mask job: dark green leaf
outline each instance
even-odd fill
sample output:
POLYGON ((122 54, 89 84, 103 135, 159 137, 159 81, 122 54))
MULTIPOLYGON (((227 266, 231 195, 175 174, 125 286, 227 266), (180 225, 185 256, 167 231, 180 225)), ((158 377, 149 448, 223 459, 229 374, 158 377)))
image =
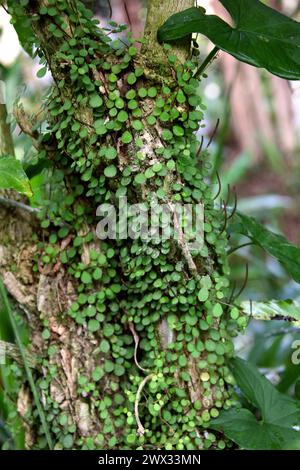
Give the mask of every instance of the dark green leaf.
POLYGON ((213 420, 210 427, 215 430, 222 432, 242 448, 248 450, 296 450, 300 449, 300 433, 295 430, 278 425, 274 425, 269 423, 258 422, 253 414, 248 409, 232 409, 227 411, 222 411, 219 417, 213 420))
POLYGON ((158 38, 159 42, 176 40, 192 33, 201 33, 208 37, 216 46, 234 56, 239 60, 255 66, 264 68, 274 74, 287 79, 294 80, 300 80, 300 24, 265 5, 258 0, 219 0, 232 16, 236 26, 232 27, 220 18, 214 15, 206 15, 204 8, 191 8, 170 17, 158 31, 158 38))
POLYGON ((300 302, 295 300, 272 300, 261 302, 257 301, 251 302, 247 301, 243 301, 241 305, 243 312, 255 319, 260 320, 268 320, 277 319, 288 320, 292 322, 295 326, 300 326, 300 302))
POLYGON ((283 236, 273 233, 260 224, 254 219, 238 212, 241 223, 237 227, 240 233, 250 237, 254 243, 260 246, 281 263, 296 282, 300 283, 300 247, 290 244, 283 236))
POLYGON ((45 67, 47 66, 43 67, 37 71, 37 74, 36 74, 38 78, 42 78, 46 75, 47 71, 47 67, 45 67))
POLYGON ((20 193, 30 197, 33 195, 28 178, 26 174, 23 169, 21 162, 15 158, 10 156, 6 156, 4 157, 0 157, 0 189, 13 189, 20 193))
POLYGON ((233 358, 230 363, 230 367, 235 378, 237 384, 248 401, 261 410, 263 421, 274 424, 289 426, 295 426, 300 424, 300 403, 287 396, 280 393, 264 376, 260 374, 256 367, 252 364, 245 361, 240 358, 233 358))

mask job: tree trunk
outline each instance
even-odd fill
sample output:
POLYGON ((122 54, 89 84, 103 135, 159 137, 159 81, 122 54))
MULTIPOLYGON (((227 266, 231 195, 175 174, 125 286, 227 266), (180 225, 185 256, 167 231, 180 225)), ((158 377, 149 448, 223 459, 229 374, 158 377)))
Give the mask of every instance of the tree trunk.
MULTIPOLYGON (((10 295, 30 313, 31 353, 37 356, 36 381, 51 436, 48 446, 56 448, 93 449, 139 448, 192 449, 224 446, 223 440, 206 431, 210 419, 218 415, 220 409, 230 406, 231 377, 225 361, 233 352, 231 337, 243 323, 238 317, 238 309, 231 306, 226 255, 226 213, 215 209, 209 176, 209 158, 206 151, 200 149, 195 136, 202 114, 197 82, 192 78, 194 66, 189 59, 189 42, 177 44, 175 49, 167 51, 156 42, 155 30, 170 14, 193 5, 193 0, 150 0, 142 54, 120 42, 117 47, 108 41, 107 31, 99 31, 80 2, 58 2, 56 9, 43 0, 28 3, 24 14, 33 19, 32 28, 41 59, 45 58, 53 77, 54 83, 43 117, 49 128, 37 138, 39 156, 50 160, 56 172, 64 174, 59 201, 52 201, 40 212, 41 228, 36 229, 33 244, 31 226, 26 219, 16 234, 10 234, 8 227, 16 223, 14 214, 7 214, 10 220, 1 226, 1 273, 10 295), (98 206, 105 203, 117 208, 121 196, 126 196, 129 204, 143 203, 148 209, 154 206, 156 197, 167 209, 174 225, 168 239, 97 238, 95 214, 98 206), (196 206, 201 202, 205 209, 204 239, 202 245, 190 248, 176 210, 177 203, 196 206)), ((22 412, 26 417, 26 445, 30 448, 46 447, 45 430, 36 414, 27 412, 31 404, 22 412)), ((163 231, 163 218, 158 216, 156 229, 163 231)), ((21 13, 12 4, 10 8, 13 17, 21 13)))

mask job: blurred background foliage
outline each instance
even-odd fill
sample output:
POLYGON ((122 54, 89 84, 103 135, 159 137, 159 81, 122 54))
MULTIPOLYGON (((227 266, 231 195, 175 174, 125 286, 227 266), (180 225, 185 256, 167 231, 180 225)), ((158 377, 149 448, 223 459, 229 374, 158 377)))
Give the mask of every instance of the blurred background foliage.
MULTIPOLYGON (((205 145, 210 144, 212 175, 219 203, 225 200, 232 206, 236 193, 238 210, 255 217, 273 231, 283 234, 297 246, 300 242, 299 190, 300 186, 300 82, 292 83, 270 75, 266 72, 238 62, 228 55, 222 53, 210 68, 207 78, 199 84, 199 91, 207 108, 203 132, 205 145), (222 183, 219 188, 217 173, 221 176, 222 183)), ((48 168, 46 162, 37 162, 34 149, 29 138, 15 125, 12 110, 15 101, 22 104, 28 113, 40 113, 40 106, 51 82, 49 73, 40 80, 35 76, 39 67, 37 59, 33 60, 22 49, 8 15, 2 8, 0 14, 0 78, 5 84, 6 105, 13 128, 16 156, 23 161, 30 177, 34 195, 30 202, 32 206, 39 207, 47 200, 58 205, 61 195, 62 175, 48 168)), ((300 365, 294 365, 291 360, 293 342, 300 339, 300 329, 284 321, 272 321, 264 322, 252 321, 243 336, 236 339, 236 353, 259 366, 282 392, 290 394, 299 398, 300 365)), ((258 247, 244 246, 230 255, 233 283, 237 293, 245 283, 245 266, 249 266, 246 286, 239 298, 243 300, 291 299, 300 300, 300 286, 291 279, 281 265, 258 247)), ((15 404, 9 396, 22 385, 22 377, 12 362, 7 361, 5 365, 0 365, 0 443, 6 448, 24 448, 24 438, 20 419, 16 411, 23 403, 15 404)), ((138 37, 142 34, 147 4, 146 0, 85 0, 104 23, 110 18, 120 23, 129 23, 134 35, 138 37)), ((269 5, 300 21, 300 0, 268 0, 269 5)), ((0 306, 0 340, 13 341, 13 336, 5 309, 0 306)), ((226 18, 225 11, 217 0, 199 0, 198 4, 226 18)), ((24 345, 28 341, 23 312, 17 312, 17 319, 24 345)), ((198 37, 200 55, 203 59, 213 46, 203 37, 198 37)), ((243 236, 233 233, 230 242, 233 247, 242 245, 247 241, 243 236)))

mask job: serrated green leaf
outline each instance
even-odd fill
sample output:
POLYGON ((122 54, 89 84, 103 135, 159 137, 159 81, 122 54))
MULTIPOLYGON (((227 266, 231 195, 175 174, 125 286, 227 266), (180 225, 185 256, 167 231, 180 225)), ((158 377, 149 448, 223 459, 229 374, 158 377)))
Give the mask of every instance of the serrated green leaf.
POLYGON ((238 232, 250 237, 255 244, 260 246, 281 263, 296 282, 300 283, 300 247, 290 244, 286 238, 270 231, 254 219, 238 212, 238 214, 241 224, 237 225, 238 232))
POLYGON ((0 189, 13 189, 20 193, 30 197, 33 195, 29 180, 26 174, 23 169, 21 162, 15 158, 11 156, 0 157, 0 189))
POLYGON ((257 0, 219 0, 228 11, 234 20, 236 26, 232 27, 216 15, 206 15, 204 8, 191 8, 171 16, 158 31, 158 38, 160 42, 180 39, 192 33, 200 33, 206 36, 219 48, 227 52, 239 60, 255 66, 264 68, 274 74, 287 79, 294 80, 300 80, 300 56, 299 52, 300 42, 300 23, 293 20, 257 0))

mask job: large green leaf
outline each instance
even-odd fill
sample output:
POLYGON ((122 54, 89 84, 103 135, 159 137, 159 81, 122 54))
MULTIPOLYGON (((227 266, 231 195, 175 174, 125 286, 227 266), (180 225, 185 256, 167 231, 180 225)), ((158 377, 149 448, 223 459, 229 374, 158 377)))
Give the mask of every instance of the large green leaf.
MULTIPOLYGON (((32 57, 33 55, 33 37, 31 23, 31 18, 27 17, 24 15, 19 16, 15 14, 11 21, 15 29, 18 36, 19 41, 24 50, 32 57)), ((16 0, 8 0, 8 8, 16 7, 16 0)))
POLYGON ((287 79, 294 80, 300 80, 300 23, 285 16, 257 0, 220 0, 233 18, 235 24, 233 28, 220 18, 214 15, 206 15, 203 8, 191 8, 173 15, 158 29, 158 38, 159 42, 177 40, 193 33, 201 33, 208 37, 216 46, 234 56, 239 60, 255 66, 264 68, 274 74, 287 79))
POLYGON ((221 412, 219 417, 213 420, 210 426, 211 428, 222 432, 240 446, 245 449, 275 450, 276 449, 300 449, 300 432, 298 431, 300 423, 300 403, 287 396, 282 394, 263 376, 259 372, 255 366, 239 358, 234 358, 230 363, 230 367, 235 378, 236 382, 245 398, 260 411, 261 417, 260 421, 257 420, 253 413, 246 409, 232 409, 221 412))
POLYGON ((290 244, 286 238, 268 230, 253 218, 240 213, 237 213, 241 223, 236 226, 238 232, 250 237, 255 244, 260 246, 281 263, 296 282, 300 283, 300 247, 290 244))
POLYGON ((283 425, 291 427, 300 425, 300 403, 285 395, 280 393, 257 369, 254 365, 238 357, 230 360, 230 367, 239 388, 248 401, 255 406, 261 411, 263 421, 276 425, 283 425))
POLYGON ((30 197, 32 196, 32 192, 28 178, 26 174, 23 169, 21 162, 15 158, 11 156, 7 156, 3 157, 0 157, 0 189, 13 189, 20 193, 30 197))
POLYGON ((270 320, 274 319, 279 320, 281 319, 291 321, 295 326, 300 326, 300 302, 295 300, 291 300, 282 300, 256 301, 252 302, 248 301, 243 301, 241 305, 243 312, 255 319, 260 320, 270 320))
POLYGON ((248 409, 241 409, 232 409, 221 412, 219 417, 212 421, 211 428, 217 431, 223 432, 226 436, 237 444, 242 448, 248 450, 300 450, 300 433, 293 429, 283 426, 262 422, 258 422, 253 414, 248 409))

